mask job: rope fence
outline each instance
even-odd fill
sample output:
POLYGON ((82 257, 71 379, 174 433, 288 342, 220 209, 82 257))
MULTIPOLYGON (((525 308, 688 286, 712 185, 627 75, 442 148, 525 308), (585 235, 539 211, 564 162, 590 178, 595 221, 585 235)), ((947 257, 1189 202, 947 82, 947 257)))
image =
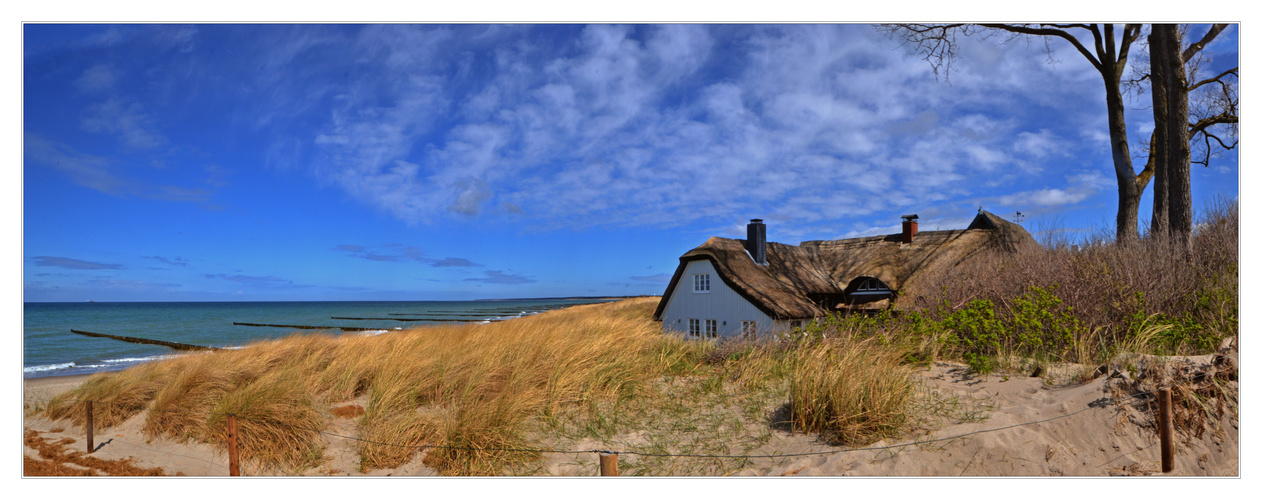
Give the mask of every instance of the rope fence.
MULTIPOLYGON (((227 418, 228 434, 229 476, 240 476, 239 464, 237 419, 268 426, 280 426, 319 434, 325 436, 376 445, 409 448, 419 451, 438 449, 484 452, 498 452, 572 454, 599 454, 600 476, 617 476, 617 458, 620 454, 647 457, 732 459, 772 459, 830 455, 867 451, 885 451, 954 440, 1026 426, 1042 424, 1114 405, 1121 405, 1156 394, 1158 405, 1158 432, 1161 444, 1162 472, 1167 473, 1173 471, 1173 424, 1171 404, 1171 387, 1201 378, 1197 376, 1155 390, 1139 392, 1116 398, 1104 397, 1090 403, 1085 407, 1072 412, 1047 418, 930 439, 921 439, 892 445, 780 454, 724 454, 656 453, 631 450, 577 449, 472 447, 430 444, 415 445, 384 442, 337 434, 322 430, 275 422, 264 421, 230 413, 211 413, 207 416, 223 416, 227 418)), ((93 401, 85 401, 88 453, 93 452, 93 401)), ((160 453, 166 453, 205 462, 217 467, 223 465, 198 458, 155 450, 131 443, 118 442, 160 453)), ((186 413, 178 410, 154 410, 149 412, 186 413)), ((111 402, 96 402, 97 406, 111 402)), ((111 438, 104 445, 115 440, 111 438)))

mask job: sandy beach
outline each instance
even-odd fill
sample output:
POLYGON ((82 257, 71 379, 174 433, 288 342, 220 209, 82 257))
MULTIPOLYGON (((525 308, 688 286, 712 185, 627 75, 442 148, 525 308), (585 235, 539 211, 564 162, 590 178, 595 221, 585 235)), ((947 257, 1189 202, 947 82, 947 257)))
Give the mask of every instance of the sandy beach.
MULTIPOLYGON (((960 364, 938 363, 922 372, 923 390, 932 391, 959 406, 954 413, 973 415, 964 421, 947 422, 913 436, 874 443, 866 448, 881 448, 917 441, 922 444, 852 452, 820 442, 817 436, 777 430, 766 444, 749 454, 792 454, 824 452, 809 456, 754 459, 735 476, 1060 476, 1161 475, 1158 439, 1150 415, 1130 405, 1092 405, 1116 393, 1114 386, 1128 380, 1120 376, 1100 376, 1085 384, 1052 386, 1042 378, 1023 376, 973 376, 960 364)), ((146 438, 142 434, 143 413, 116 427, 96 432, 97 450, 90 456, 107 461, 126 461, 137 468, 161 468, 162 475, 227 476, 227 455, 207 445, 146 438)), ((1198 436, 1181 436, 1173 476, 1238 476, 1238 420, 1230 417, 1198 436)), ((81 451, 85 446, 82 428, 32 415, 30 409, 38 407, 57 393, 81 384, 88 376, 29 379, 24 381, 25 431, 51 442, 67 442, 66 451, 81 451)), ((332 438, 326 443, 324 465, 300 473, 316 476, 374 475, 437 475, 418 457, 398 468, 359 473, 354 441, 332 438)), ((597 471, 597 456, 544 455, 542 473, 561 476, 591 476, 597 471)), ((328 433, 349 436, 357 432, 353 418, 334 418, 328 433)), ((40 452, 28 445, 23 454, 30 459, 39 459, 40 452)), ((1208 365, 1211 356, 1187 358, 1193 364, 1208 365)), ((245 474, 278 474, 274 471, 251 470, 246 466, 245 474)))

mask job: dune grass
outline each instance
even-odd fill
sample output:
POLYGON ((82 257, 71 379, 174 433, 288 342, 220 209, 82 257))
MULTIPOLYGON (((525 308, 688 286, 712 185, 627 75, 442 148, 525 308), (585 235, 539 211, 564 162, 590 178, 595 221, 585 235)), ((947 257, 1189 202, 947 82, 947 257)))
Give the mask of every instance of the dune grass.
MULTIPOLYGON (((45 413, 51 418, 69 418, 82 425, 82 402, 95 401, 95 425, 108 429, 147 409, 143 429, 146 435, 223 444, 226 413, 238 414, 243 455, 281 472, 298 470, 318 460, 322 440, 314 430, 326 428, 332 406, 359 396, 368 400, 357 427, 364 440, 412 446, 432 446, 425 461, 447 474, 495 474, 510 464, 536 459, 535 455, 510 452, 462 450, 453 448, 528 448, 523 425, 531 417, 552 415, 590 400, 612 400, 631 397, 648 381, 690 367, 698 346, 662 334, 650 318, 653 299, 572 308, 495 324, 429 327, 377 337, 306 334, 253 344, 244 349, 194 354, 138 366, 121 372, 93 376, 77 390, 54 397, 45 413)), ((360 448, 363 469, 396 467, 413 457, 418 449, 365 443, 360 448)))
MULTIPOLYGON (((849 385, 878 383, 892 368, 873 360, 897 363, 903 354, 874 344, 700 343, 662 334, 651 315, 657 299, 647 298, 569 308, 497 324, 429 327, 379 336, 305 334, 252 344, 244 349, 193 354, 146 364, 120 372, 93 376, 76 390, 55 397, 45 415, 83 423, 82 402, 95 401, 97 428, 109 428, 145 411, 143 431, 146 435, 226 445, 226 414, 237 414, 242 454, 258 472, 289 474, 319 465, 324 439, 317 431, 327 428, 337 407, 355 399, 365 403, 357 421, 361 470, 399 467, 424 451, 424 463, 446 474, 538 473, 540 454, 513 450, 541 448, 587 439, 673 453, 743 453, 766 442, 771 433, 770 411, 792 404, 802 431, 831 433, 848 441, 891 432, 900 422, 872 423, 899 412, 869 408, 873 396, 848 397, 849 385), (812 408, 805 400, 824 401, 812 408)), ((625 474, 722 474, 742 465, 740 460, 691 461, 649 459, 624 462, 625 474)), ((883 381, 868 393, 891 391, 883 381)))

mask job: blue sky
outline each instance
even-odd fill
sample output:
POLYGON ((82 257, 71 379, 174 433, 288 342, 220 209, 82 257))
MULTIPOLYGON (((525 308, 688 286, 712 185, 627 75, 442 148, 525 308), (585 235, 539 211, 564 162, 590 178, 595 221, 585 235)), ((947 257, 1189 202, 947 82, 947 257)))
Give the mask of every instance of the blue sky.
MULTIPOLYGON (((1099 74, 1068 45, 1053 44, 1055 64, 1048 64, 1041 45, 966 39, 949 82, 934 77, 929 65, 868 25, 108 25, 25 24, 22 29, 22 264, 24 301, 349 300, 459 300, 480 298, 660 294, 683 253, 714 235, 742 238, 748 218, 766 219, 769 240, 787 243, 897 232, 900 214, 919 213, 922 230, 963 228, 979 206, 1006 218, 1020 210, 1032 234, 1051 226, 1082 236, 1113 226, 1117 202, 1099 74)), ((1238 197, 1240 176, 1235 151, 1193 169, 1193 204, 1238 197)), ((1153 127, 1146 94, 1127 102, 1132 151, 1153 127)), ((1232 26, 1208 48, 1215 69, 1237 66, 1238 31, 1232 26)), ((1140 210, 1148 218, 1151 187, 1140 210)))

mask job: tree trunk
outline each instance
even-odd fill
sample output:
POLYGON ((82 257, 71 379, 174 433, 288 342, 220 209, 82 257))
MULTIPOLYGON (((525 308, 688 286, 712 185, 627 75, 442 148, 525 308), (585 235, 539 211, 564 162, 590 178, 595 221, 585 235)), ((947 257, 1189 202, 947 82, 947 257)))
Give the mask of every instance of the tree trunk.
POLYGON ((1170 63, 1163 77, 1166 96, 1166 126, 1167 146, 1166 150, 1167 168, 1166 186, 1169 230, 1171 236, 1185 247, 1190 247, 1192 220, 1190 181, 1190 151, 1188 131, 1188 88, 1184 63, 1181 54, 1182 42, 1176 25, 1153 25, 1153 31, 1161 31, 1166 39, 1163 49, 1167 52, 1170 63))
POLYGON ((1138 215, 1139 203, 1142 191, 1137 184, 1137 177, 1133 169, 1127 140, 1123 98, 1120 89, 1120 75, 1121 69, 1107 63, 1102 70, 1106 93, 1106 105, 1108 116, 1108 123, 1114 167, 1118 183, 1117 241, 1122 245, 1138 239, 1138 215))
POLYGON ((1168 119, 1167 107, 1168 103, 1164 77, 1171 63, 1169 56, 1167 33, 1154 25, 1151 33, 1148 38, 1150 59, 1150 75, 1152 106, 1155 126, 1149 151, 1154 169, 1153 182, 1154 187, 1152 213, 1149 230, 1149 237, 1162 238, 1167 236, 1169 231, 1167 199, 1168 200, 1167 180, 1168 176, 1168 136, 1166 127, 1168 119))

